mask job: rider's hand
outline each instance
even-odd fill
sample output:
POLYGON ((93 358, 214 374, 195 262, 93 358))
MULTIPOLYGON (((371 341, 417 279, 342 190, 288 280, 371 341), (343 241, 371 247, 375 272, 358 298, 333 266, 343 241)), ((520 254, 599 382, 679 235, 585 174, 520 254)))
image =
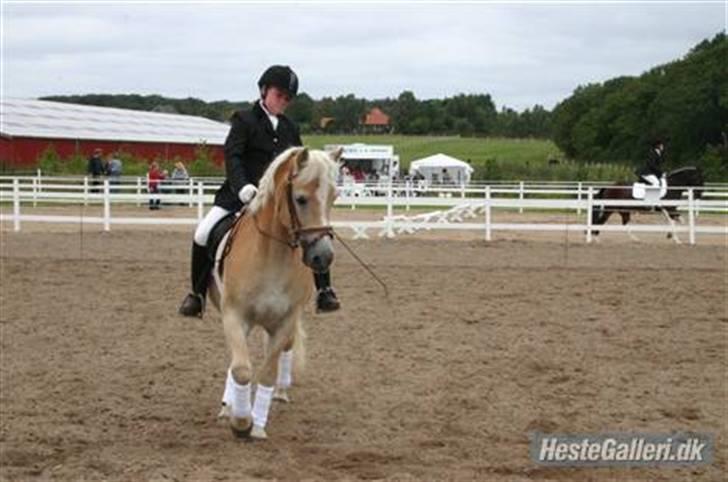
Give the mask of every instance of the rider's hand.
POLYGON ((240 200, 243 204, 247 204, 254 198, 258 191, 257 187, 252 184, 246 184, 240 191, 238 195, 240 200))

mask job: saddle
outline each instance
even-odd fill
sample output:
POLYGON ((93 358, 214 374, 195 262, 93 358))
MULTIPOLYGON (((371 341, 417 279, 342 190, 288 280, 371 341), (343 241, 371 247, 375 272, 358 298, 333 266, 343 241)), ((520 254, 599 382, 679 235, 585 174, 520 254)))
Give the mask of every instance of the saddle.
POLYGON ((214 265, 215 274, 221 276, 223 272, 224 258, 227 253, 233 237, 234 228, 238 225, 243 218, 245 209, 238 212, 230 213, 215 224, 210 233, 208 238, 207 249, 208 258, 214 265))
POLYGON ((664 177, 660 179, 660 186, 653 186, 653 185, 641 182, 634 182, 632 188, 632 198, 640 200, 644 200, 648 202, 657 202, 665 196, 667 192, 667 185, 666 180, 664 177))

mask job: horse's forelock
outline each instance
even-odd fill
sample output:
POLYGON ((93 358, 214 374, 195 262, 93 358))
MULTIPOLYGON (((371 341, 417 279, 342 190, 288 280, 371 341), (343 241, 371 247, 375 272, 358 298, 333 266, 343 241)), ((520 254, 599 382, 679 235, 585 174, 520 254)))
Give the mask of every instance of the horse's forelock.
POLYGON ((318 150, 310 150, 308 160, 304 168, 298 174, 299 180, 303 183, 308 183, 318 178, 322 182, 332 185, 335 185, 338 166, 325 152, 318 150))
MULTIPOLYGON (((296 156, 303 148, 299 147, 292 147, 282 153, 269 165, 259 183, 259 191, 249 207, 249 212, 254 213, 261 209, 271 199, 276 195, 276 178, 280 169, 294 169, 295 167, 286 165, 289 161, 293 163, 296 156)), ((322 182, 335 186, 338 164, 331 159, 324 151, 316 150, 309 150, 307 160, 302 169, 297 174, 297 178, 303 183, 307 183, 317 178, 322 182)))

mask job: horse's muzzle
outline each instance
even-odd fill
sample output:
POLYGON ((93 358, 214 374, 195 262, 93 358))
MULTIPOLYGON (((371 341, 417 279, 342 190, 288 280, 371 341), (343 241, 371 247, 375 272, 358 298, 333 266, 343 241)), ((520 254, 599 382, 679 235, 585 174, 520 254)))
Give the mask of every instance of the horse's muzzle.
POLYGON ((301 244, 303 249, 303 260, 304 264, 316 272, 323 272, 328 271, 329 267, 333 261, 334 257, 334 253, 332 240, 330 236, 318 237, 310 243, 302 240, 301 244))

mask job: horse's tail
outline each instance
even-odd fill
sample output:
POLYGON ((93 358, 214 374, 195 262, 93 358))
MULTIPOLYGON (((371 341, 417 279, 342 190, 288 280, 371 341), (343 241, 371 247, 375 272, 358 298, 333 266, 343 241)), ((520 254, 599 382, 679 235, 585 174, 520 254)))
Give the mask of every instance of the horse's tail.
POLYGON ((295 327, 293 344, 294 362, 294 369, 296 372, 296 377, 299 377, 304 372, 306 360, 306 355, 305 342, 306 334, 304 330, 302 316, 297 316, 295 323, 295 327))
MULTIPOLYGON (((592 208, 592 224, 601 224, 600 221, 604 213, 604 205, 594 205, 592 208)), ((606 194, 606 188, 602 188, 594 195, 594 199, 604 199, 606 194)))

